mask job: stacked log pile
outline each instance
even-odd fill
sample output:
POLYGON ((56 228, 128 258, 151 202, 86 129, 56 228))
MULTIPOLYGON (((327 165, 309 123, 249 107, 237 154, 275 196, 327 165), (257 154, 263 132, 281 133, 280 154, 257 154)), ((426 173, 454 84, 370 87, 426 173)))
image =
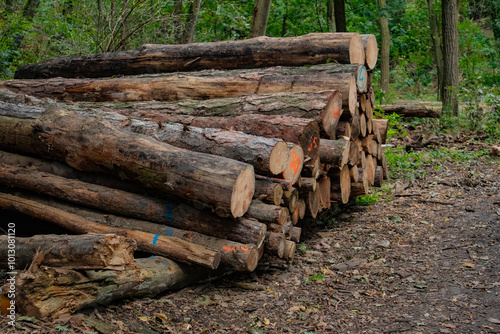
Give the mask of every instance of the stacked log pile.
MULTIPOLYGON (((1 82, 0 123, 0 208, 28 214, 61 226, 73 233, 112 233, 134 240, 139 250, 156 255, 178 275, 163 290, 179 283, 183 274, 193 275, 184 264, 171 265, 171 260, 213 270, 253 271, 264 253, 291 262, 301 235, 301 222, 336 204, 345 204, 358 195, 366 194, 371 186, 380 186, 387 175, 387 165, 382 148, 387 130, 387 121, 373 119, 374 95, 371 85, 371 70, 375 67, 378 51, 374 36, 351 33, 327 33, 288 38, 259 37, 245 41, 205 43, 171 46, 147 45, 133 51, 88 56, 60 58, 18 69, 15 80, 1 82)), ((54 317, 67 307, 47 312, 47 304, 24 302, 23 312, 54 317)), ((107 301, 121 294, 99 297, 98 288, 92 298, 75 302, 73 311, 102 298, 107 301)), ((132 265, 139 275, 154 264, 138 258, 132 265)), ((137 295, 158 292, 159 286, 153 288, 137 295)), ((111 279, 124 280, 124 275, 113 274, 111 279)), ((33 279, 23 280, 33 285, 33 279)), ((163 272, 157 264, 155 271, 163 272)))

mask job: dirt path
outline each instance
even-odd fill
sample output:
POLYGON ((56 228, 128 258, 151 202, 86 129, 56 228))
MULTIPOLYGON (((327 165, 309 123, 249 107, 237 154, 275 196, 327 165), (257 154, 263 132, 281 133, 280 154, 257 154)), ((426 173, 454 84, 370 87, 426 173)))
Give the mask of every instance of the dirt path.
MULTIPOLYGON (((54 332, 67 331, 77 333, 288 333, 500 333, 500 161, 484 158, 460 163, 440 161, 439 168, 431 162, 421 168, 427 175, 409 184, 399 181, 391 184, 391 193, 383 194, 377 203, 368 207, 352 206, 327 222, 309 226, 297 253, 295 264, 288 266, 272 260, 262 263, 254 273, 236 274, 202 285, 163 295, 157 298, 128 301, 61 319, 54 324, 27 319, 18 321, 18 327, 30 333, 46 333, 50 327, 54 332)), ((4 326, 7 322, 2 318, 0 325, 4 326)))

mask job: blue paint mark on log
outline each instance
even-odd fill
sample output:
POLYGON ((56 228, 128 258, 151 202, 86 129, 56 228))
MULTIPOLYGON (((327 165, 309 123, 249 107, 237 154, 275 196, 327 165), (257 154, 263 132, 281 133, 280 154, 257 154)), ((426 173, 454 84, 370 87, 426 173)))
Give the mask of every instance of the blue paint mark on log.
POLYGON ((153 245, 155 246, 157 242, 160 235, 155 235, 153 239, 153 245))
POLYGON ((167 227, 165 233, 166 236, 170 237, 172 234, 172 229, 169 227, 167 227))
POLYGON ((172 211, 173 207, 173 203, 169 201, 165 203, 165 217, 167 220, 168 221, 172 221, 173 219, 173 213, 172 211))
POLYGON ((362 91, 363 91, 366 85, 367 77, 367 72, 365 67, 364 66, 360 66, 357 73, 357 85, 359 90, 362 91))

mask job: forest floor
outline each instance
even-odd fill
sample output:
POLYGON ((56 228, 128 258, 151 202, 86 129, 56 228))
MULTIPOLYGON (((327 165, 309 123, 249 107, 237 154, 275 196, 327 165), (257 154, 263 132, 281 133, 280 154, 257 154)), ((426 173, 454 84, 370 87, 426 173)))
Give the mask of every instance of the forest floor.
MULTIPOLYGON (((152 298, 123 301, 104 307, 85 311, 50 322, 27 318, 16 321, 18 329, 30 333, 66 332, 79 333, 337 333, 500 333, 500 159, 483 156, 476 159, 452 159, 447 157, 433 159, 420 165, 417 179, 408 182, 403 179, 388 181, 377 202, 369 206, 347 206, 338 215, 332 215, 303 229, 303 243, 299 244, 294 264, 288 265, 271 260, 263 261, 253 273, 238 273, 210 282, 152 298)), ((450 152, 478 152, 487 148, 485 143, 444 138, 440 144, 450 152)), ((6 319, 2 316, 0 328, 6 328, 6 319)), ((439 150, 439 145, 421 151, 439 150)))

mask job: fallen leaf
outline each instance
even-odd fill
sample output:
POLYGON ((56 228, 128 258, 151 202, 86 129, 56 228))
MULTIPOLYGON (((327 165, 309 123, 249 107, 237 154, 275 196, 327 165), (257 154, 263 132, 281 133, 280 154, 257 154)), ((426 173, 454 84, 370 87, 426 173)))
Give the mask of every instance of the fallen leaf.
POLYGON ((498 319, 492 318, 488 318, 487 321, 492 323, 499 324, 500 324, 500 320, 498 319))
POLYGON ((462 267, 469 268, 473 268, 476 266, 472 263, 466 263, 462 265, 462 267))

